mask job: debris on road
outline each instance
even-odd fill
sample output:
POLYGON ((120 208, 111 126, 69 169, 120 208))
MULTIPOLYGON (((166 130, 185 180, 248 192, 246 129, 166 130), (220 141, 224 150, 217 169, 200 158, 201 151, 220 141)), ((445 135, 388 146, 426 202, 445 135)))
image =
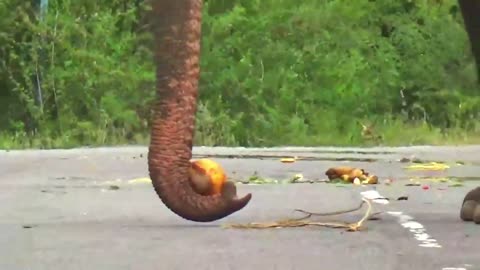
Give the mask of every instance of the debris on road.
POLYGON ((405 169, 416 170, 427 170, 431 171, 436 170, 445 170, 449 168, 450 168, 450 166, 446 164, 437 162, 431 162, 427 163, 413 164, 405 167, 405 169))
POLYGON ((147 177, 143 177, 145 178, 137 178, 129 180, 128 183, 131 184, 147 183, 151 183, 151 179, 147 177))
POLYGON ((294 158, 282 158, 279 160, 283 163, 293 163, 297 161, 297 157, 292 157, 294 158))
POLYGON ((301 174, 295 174, 293 178, 289 181, 292 183, 299 183, 304 181, 304 176, 301 174))
POLYGON ((421 186, 421 184, 419 183, 407 183, 409 184, 405 184, 405 186, 421 186))
POLYGON ((342 167, 332 167, 328 169, 325 173, 331 182, 335 181, 336 179, 340 179, 344 182, 346 182, 360 185, 361 184, 378 184, 378 177, 375 175, 371 175, 363 169, 351 167, 344 166, 342 167))
POLYGON ((242 181, 242 183, 247 184, 277 184, 279 181, 275 179, 264 178, 264 177, 259 176, 257 171, 255 171, 246 181, 242 181))
POLYGON ((350 184, 346 184, 339 182, 337 183, 335 183, 335 187, 348 187, 349 185, 350 184))
POLYGON ((299 173, 297 174, 296 174, 287 182, 292 183, 310 183, 310 184, 318 182, 323 182, 320 180, 316 180, 308 179, 303 176, 303 174, 299 173))
POLYGON ((404 185, 407 186, 423 186, 421 187, 425 190, 429 188, 423 188, 428 184, 421 184, 421 182, 443 183, 449 184, 448 185, 448 187, 461 187, 465 184, 463 184, 463 180, 455 178, 443 177, 412 177, 414 178, 410 178, 410 181, 415 183, 409 183, 404 185))
POLYGON ((298 209, 294 210, 305 214, 305 216, 301 218, 295 218, 282 220, 271 222, 255 222, 244 224, 226 224, 221 227, 225 228, 248 229, 257 229, 280 228, 294 227, 317 226, 333 228, 344 228, 348 230, 346 231, 353 232, 360 231, 363 227, 363 223, 368 220, 370 220, 372 207, 370 200, 362 197, 362 203, 357 207, 353 209, 346 210, 333 212, 329 213, 314 213, 298 209), (312 221, 308 220, 313 216, 329 216, 342 214, 356 211, 362 208, 362 207, 366 203, 368 207, 365 214, 363 216, 359 221, 354 223, 340 222, 323 222, 312 221))
POLYGON ((450 187, 461 187, 465 185, 463 183, 459 181, 456 181, 448 185, 450 187))

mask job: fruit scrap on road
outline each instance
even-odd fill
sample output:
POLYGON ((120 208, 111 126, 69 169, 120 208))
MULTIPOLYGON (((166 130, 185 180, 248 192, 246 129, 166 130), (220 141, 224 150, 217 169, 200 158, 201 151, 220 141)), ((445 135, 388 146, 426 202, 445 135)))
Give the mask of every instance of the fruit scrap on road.
POLYGON ((343 166, 339 167, 333 167, 328 169, 325 173, 330 181, 338 179, 341 179, 342 181, 357 184, 378 184, 378 178, 376 175, 370 174, 363 169, 351 167, 343 166))
POLYGON ((191 182, 195 191, 202 195, 212 195, 221 193, 223 186, 227 180, 227 177, 225 172, 221 165, 214 161, 209 159, 200 159, 191 161, 191 166, 189 171, 190 177, 191 182))
POLYGON ((405 167, 406 169, 415 170, 426 170, 430 171, 445 170, 451 167, 447 164, 435 162, 431 162, 429 163, 417 164, 413 164, 405 167))

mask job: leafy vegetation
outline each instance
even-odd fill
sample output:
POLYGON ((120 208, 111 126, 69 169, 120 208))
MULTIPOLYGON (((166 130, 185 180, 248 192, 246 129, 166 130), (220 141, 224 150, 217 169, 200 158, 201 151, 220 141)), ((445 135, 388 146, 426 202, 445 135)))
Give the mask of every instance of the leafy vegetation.
MULTIPOLYGON (((475 68, 461 16, 454 0, 400 0, 365 0, 349 3, 338 0, 280 0, 206 0, 204 6, 199 109, 197 116, 196 144, 258 146, 289 145, 339 145, 472 143, 477 141, 480 100, 475 68), (362 124, 371 124, 381 140, 369 141, 362 130, 362 124)), ((41 19, 38 5, 31 1, 3 0, 0 6, 0 148, 25 147, 65 147, 147 142, 151 104, 155 96, 154 71, 151 49, 152 40, 145 14, 148 10, 147 2, 122 0, 98 1, 50 0, 47 14, 41 19)))

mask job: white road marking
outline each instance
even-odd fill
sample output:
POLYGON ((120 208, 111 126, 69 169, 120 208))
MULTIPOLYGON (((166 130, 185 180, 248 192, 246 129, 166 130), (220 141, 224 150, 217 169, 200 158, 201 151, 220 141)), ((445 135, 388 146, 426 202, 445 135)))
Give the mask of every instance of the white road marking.
MULTIPOLYGON (((414 218, 401 212, 397 212, 389 211, 388 214, 392 216, 397 217, 399 222, 401 226, 407 229, 413 233, 415 239, 420 242, 419 247, 441 248, 442 247, 439 243, 428 234, 427 235, 426 230, 423 225, 418 222, 414 220, 414 218)), ((383 204, 389 204, 389 201, 387 200, 375 190, 369 190, 360 193, 364 198, 372 200, 374 203, 383 204)))
POLYGON ((361 192, 361 195, 365 198, 371 200, 376 203, 383 204, 388 204, 389 202, 386 198, 379 194, 378 191, 374 190, 369 190, 367 191, 361 192))
POLYGON ((444 270, 467 270, 467 268, 469 268, 473 266, 474 265, 468 264, 462 264, 466 267, 445 267, 441 269, 444 270))
POLYGON ((401 212, 386 212, 389 214, 398 218, 400 225, 407 229, 414 234, 414 238, 418 241, 421 242, 420 247, 424 247, 441 248, 442 246, 434 239, 428 234, 427 235, 426 230, 423 225, 416 221, 412 217, 401 212))

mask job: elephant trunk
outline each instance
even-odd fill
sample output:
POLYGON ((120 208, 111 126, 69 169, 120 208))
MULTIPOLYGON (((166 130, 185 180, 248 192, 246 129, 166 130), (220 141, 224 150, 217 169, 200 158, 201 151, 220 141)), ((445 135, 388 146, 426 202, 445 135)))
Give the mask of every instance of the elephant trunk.
POLYGON ((157 101, 154 107, 154 113, 148 157, 148 164, 150 176, 155 190, 162 201, 169 209, 181 217, 191 221, 204 222, 214 221, 229 215, 243 208, 251 200, 251 193, 241 198, 237 198, 235 186, 230 182, 226 184, 223 193, 210 196, 202 196, 194 191, 189 180, 189 171, 195 125, 196 104, 198 92, 201 20, 202 0, 153 0, 153 6, 155 45, 154 52, 157 69, 156 74, 157 101))

